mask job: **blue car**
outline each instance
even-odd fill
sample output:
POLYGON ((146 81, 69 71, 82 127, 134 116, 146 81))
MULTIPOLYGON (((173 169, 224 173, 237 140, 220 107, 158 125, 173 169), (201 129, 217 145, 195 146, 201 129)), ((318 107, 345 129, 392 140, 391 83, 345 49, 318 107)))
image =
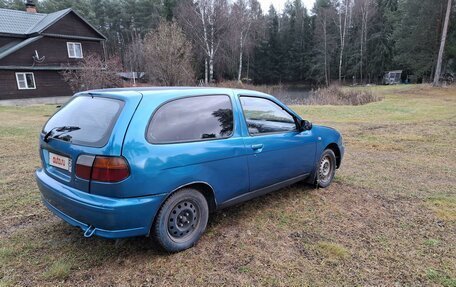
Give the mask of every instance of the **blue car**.
POLYGON ((47 121, 40 135, 40 153, 42 167, 36 170, 36 178, 43 202, 52 212, 70 224, 82 228, 85 237, 96 235, 108 238, 120 238, 152 235, 163 249, 173 253, 194 246, 205 230, 210 212, 242 202, 300 181, 305 181, 323 188, 330 185, 343 158, 344 146, 341 134, 330 127, 312 125, 272 96, 255 91, 219 88, 171 88, 144 88, 95 90, 76 94, 47 121))

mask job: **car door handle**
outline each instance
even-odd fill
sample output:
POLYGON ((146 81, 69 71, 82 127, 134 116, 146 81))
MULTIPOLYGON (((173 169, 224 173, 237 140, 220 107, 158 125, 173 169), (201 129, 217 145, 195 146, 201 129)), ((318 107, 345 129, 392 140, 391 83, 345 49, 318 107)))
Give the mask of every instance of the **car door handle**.
POLYGON ((252 149, 256 151, 261 150, 263 148, 263 144, 255 144, 251 146, 252 149))

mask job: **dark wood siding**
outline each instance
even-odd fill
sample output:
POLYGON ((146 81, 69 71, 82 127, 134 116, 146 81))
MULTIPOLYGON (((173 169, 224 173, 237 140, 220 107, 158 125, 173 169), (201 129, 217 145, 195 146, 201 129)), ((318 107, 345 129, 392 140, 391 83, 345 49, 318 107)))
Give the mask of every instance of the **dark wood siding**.
POLYGON ((0 66, 32 66, 34 62, 32 58, 36 49, 40 57, 44 56, 46 57, 43 63, 35 63, 36 66, 56 66, 77 65, 80 59, 71 59, 68 57, 67 42, 76 42, 81 43, 84 56, 91 54, 97 54, 103 57, 103 47, 101 42, 95 41, 83 41, 49 37, 43 37, 43 38, 32 43, 0 60, 0 66))
POLYGON ((25 40, 25 38, 8 37, 4 36, 0 36, 0 47, 1 47, 9 43, 14 41, 15 42, 23 40, 25 40))
POLYGON ((72 12, 71 12, 65 16, 50 27, 45 30, 44 33, 58 34, 63 35, 80 36, 100 38, 102 37, 88 25, 72 12))
POLYGON ((13 99, 28 98, 41 97, 64 96, 70 96, 73 94, 68 84, 64 81, 59 72, 55 71, 33 71, 36 85, 36 89, 32 90, 18 90, 15 74, 17 72, 29 72, 27 71, 0 71, 0 99, 13 99))

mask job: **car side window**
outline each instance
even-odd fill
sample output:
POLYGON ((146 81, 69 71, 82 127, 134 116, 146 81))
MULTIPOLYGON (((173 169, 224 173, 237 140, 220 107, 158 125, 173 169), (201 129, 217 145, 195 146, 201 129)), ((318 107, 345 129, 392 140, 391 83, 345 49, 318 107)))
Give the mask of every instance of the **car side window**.
POLYGON ((147 140, 152 143, 172 143, 198 141, 206 140, 227 138, 232 135, 234 126, 232 105, 229 97, 224 95, 214 95, 212 96, 202 96, 190 97, 174 100, 164 104, 155 112, 148 127, 147 136, 147 140))
POLYGON ((295 121, 292 115, 290 114, 281 107, 272 101, 262 98, 246 96, 241 96, 240 99, 250 135, 255 135, 271 133, 286 132, 297 130, 295 121))

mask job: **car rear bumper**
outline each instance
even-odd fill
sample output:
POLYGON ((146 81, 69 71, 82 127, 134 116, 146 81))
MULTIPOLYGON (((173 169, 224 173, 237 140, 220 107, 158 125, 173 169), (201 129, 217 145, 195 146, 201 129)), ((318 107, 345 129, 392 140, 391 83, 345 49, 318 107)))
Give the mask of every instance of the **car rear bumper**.
POLYGON ((38 169, 35 173, 37 183, 42 195, 43 203, 56 215, 71 225, 79 227, 83 230, 86 237, 94 235, 109 238, 123 238, 127 237, 148 235, 153 220, 166 194, 134 198, 113 198, 95 195, 90 194, 67 186, 55 180, 46 174, 42 169, 38 169))

